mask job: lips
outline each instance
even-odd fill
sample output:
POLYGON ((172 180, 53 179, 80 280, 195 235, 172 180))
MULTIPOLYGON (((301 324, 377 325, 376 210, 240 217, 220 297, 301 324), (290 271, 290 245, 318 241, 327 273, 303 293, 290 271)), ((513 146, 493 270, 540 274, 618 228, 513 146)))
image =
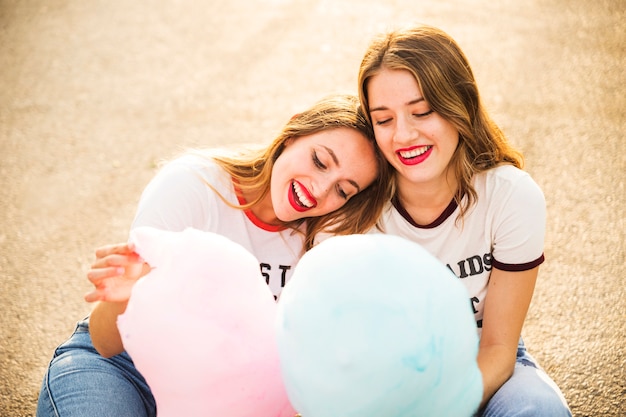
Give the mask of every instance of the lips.
POLYGON ((414 165, 418 164, 422 162, 428 158, 432 152, 433 146, 431 145, 426 145, 424 146, 417 146, 396 151, 396 154, 401 162, 406 165, 414 165))
POLYGON ((289 194, 288 195, 288 199, 291 205, 296 211, 300 212, 304 212, 311 209, 316 207, 317 203, 316 201, 303 185, 296 181, 292 181, 289 194))

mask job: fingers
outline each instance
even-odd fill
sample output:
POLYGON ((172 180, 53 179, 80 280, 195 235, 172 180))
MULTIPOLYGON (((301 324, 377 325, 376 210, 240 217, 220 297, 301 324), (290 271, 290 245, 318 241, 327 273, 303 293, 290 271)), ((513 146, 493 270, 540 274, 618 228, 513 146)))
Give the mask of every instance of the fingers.
POLYGON ((129 296, 132 286, 136 280, 149 271, 149 267, 144 262, 138 254, 134 252, 134 244, 120 243, 118 244, 106 245, 96 249, 96 258, 87 274, 88 280, 96 287, 91 291, 84 295, 84 300, 88 302, 103 301, 112 301, 127 300, 129 296))
POLYGON ((116 244, 105 245, 96 249, 95 252, 97 257, 99 258, 114 254, 119 254, 126 255, 134 253, 134 245, 127 243, 120 243, 116 244))
POLYGON ((84 295, 84 299, 85 301, 90 303, 100 301, 104 301, 104 298, 102 294, 96 289, 84 295))
POLYGON ((122 254, 112 254, 97 258, 90 267, 93 269, 111 267, 127 267, 127 266, 143 262, 139 255, 133 252, 134 253, 122 254))
MULTIPOLYGON (((84 295, 84 300, 88 302, 103 301, 107 301, 109 291, 107 283, 109 277, 100 272, 103 270, 99 270, 94 274, 88 275, 89 281, 93 284, 95 288, 91 291, 84 295)), ((113 275, 112 271, 109 275, 113 275)))
POLYGON ((102 301, 113 302, 128 301, 133 287, 137 280, 135 279, 130 279, 126 276, 116 275, 114 271, 99 271, 93 272, 89 278, 90 282, 94 285, 94 289, 83 296, 86 302, 102 301))
POLYGON ((124 275, 126 271, 124 267, 100 267, 98 268, 92 269, 87 272, 87 278, 92 284, 96 285, 104 279, 116 277, 124 275))
POLYGON ((128 301, 130 294, 130 287, 124 291, 116 290, 108 288, 106 285, 96 287, 93 291, 89 292, 84 295, 84 300, 87 302, 96 302, 100 301, 105 302, 113 302, 128 301))

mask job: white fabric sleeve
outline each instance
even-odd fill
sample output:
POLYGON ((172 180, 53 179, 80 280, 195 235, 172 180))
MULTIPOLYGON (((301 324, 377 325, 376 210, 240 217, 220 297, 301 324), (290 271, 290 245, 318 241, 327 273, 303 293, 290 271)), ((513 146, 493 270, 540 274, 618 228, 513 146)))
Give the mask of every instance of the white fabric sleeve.
POLYGON ((141 226, 148 226, 171 231, 181 231, 189 227, 203 229, 216 205, 209 201, 215 194, 202 179, 202 174, 198 167, 179 159, 169 163, 160 170, 143 191, 131 229, 141 226))
POLYGON ((537 262, 543 255, 546 224, 546 204, 544 195, 540 188, 530 176, 526 174, 521 176, 513 183, 507 197, 502 200, 502 205, 497 209, 498 213, 493 229, 493 258, 497 262, 509 265, 522 265, 537 262))

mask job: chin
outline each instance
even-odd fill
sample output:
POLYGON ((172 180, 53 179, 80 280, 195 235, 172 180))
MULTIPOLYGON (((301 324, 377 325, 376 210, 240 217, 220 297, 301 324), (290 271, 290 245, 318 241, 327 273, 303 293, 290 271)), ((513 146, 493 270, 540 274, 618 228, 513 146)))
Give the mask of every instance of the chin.
POLYGON ((296 220, 302 217, 300 213, 294 212, 290 210, 286 210, 285 212, 276 212, 276 217, 279 221, 284 222, 288 222, 296 220))

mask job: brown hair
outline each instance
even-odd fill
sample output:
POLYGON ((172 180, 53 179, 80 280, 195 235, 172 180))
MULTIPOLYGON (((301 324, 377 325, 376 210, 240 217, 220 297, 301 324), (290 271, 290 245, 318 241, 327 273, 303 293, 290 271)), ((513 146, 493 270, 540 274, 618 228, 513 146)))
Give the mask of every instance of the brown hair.
POLYGON ((238 182, 240 189, 258 197, 254 200, 242 205, 233 205, 227 202, 231 207, 244 210, 252 208, 262 200, 270 190, 272 170, 275 162, 284 149, 288 141, 329 129, 344 127, 355 129, 364 134, 372 146, 375 152, 378 174, 371 185, 352 197, 341 208, 322 216, 305 218, 283 224, 287 227, 301 231, 301 225, 305 223, 305 251, 314 245, 315 234, 322 231, 341 235, 346 234, 363 233, 375 225, 385 203, 391 196, 390 166, 376 145, 371 125, 362 109, 356 96, 345 94, 337 94, 323 98, 308 109, 292 117, 269 145, 265 147, 243 149, 236 154, 207 154, 232 176, 234 180, 238 182))
POLYGON ((491 168, 499 164, 508 163, 520 168, 524 167, 522 153, 512 147, 503 133, 490 117, 481 102, 476 82, 467 59, 457 43, 447 34, 439 29, 427 25, 403 30, 393 31, 374 39, 366 51, 359 70, 359 96, 367 117, 370 118, 368 103, 367 85, 370 79, 384 69, 409 71, 414 77, 425 99, 432 109, 455 126, 459 133, 459 144, 450 163, 454 170, 459 186, 454 198, 459 205, 461 218, 478 196, 471 182, 474 174, 491 168), (461 205, 464 194, 468 197, 465 205, 461 205))

